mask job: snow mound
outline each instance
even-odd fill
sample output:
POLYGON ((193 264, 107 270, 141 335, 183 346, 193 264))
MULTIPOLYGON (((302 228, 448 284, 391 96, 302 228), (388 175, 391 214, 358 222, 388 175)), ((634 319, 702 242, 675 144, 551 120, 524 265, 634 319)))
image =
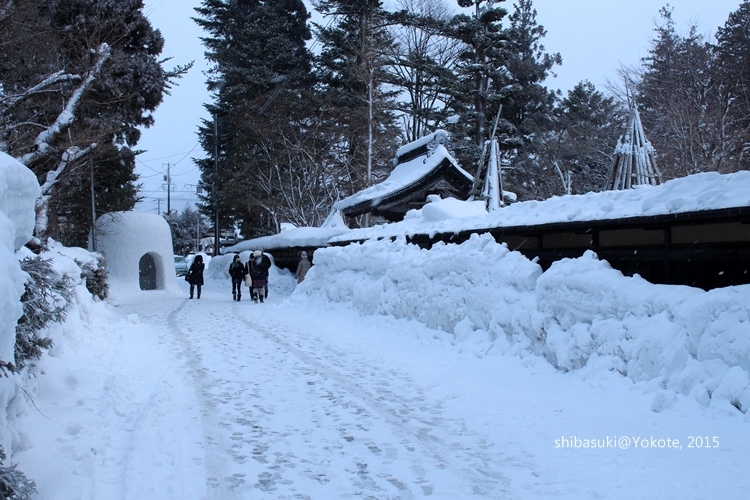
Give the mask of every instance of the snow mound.
POLYGON ((15 235, 12 240, 14 249, 18 250, 32 238, 35 221, 35 204, 40 192, 40 188, 34 173, 21 163, 5 153, 0 152, 0 213, 4 214, 12 223, 15 235))
POLYGON ((651 408, 656 412, 670 405, 675 394, 690 395, 701 404, 725 406, 748 412, 750 402, 750 285, 705 291, 692 287, 652 284, 638 276, 626 277, 590 252, 579 258, 559 260, 543 273, 539 265, 486 235, 475 235, 460 245, 440 243, 427 250, 406 243, 404 238, 376 240, 340 247, 321 248, 315 252, 315 264, 291 297, 345 303, 368 315, 388 315, 418 322, 445 333, 442 338, 461 350, 481 357, 494 354, 541 355, 560 371, 579 371, 584 377, 612 371, 657 392, 651 408))

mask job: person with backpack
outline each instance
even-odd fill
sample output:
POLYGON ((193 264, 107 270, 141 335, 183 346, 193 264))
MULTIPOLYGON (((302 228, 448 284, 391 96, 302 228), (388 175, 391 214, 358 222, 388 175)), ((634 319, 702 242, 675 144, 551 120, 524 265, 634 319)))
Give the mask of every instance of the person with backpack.
POLYGON ((251 294, 253 302, 263 302, 266 295, 264 289, 267 283, 270 266, 270 259, 264 256, 262 250, 255 250, 246 264, 245 268, 251 279, 251 294))
POLYGON ((193 300, 194 294, 194 288, 197 287, 197 299, 200 299, 201 295, 201 288, 204 283, 203 273, 205 268, 202 255, 196 255, 193 262, 190 267, 186 276, 186 279, 190 285, 189 298, 193 300))
POLYGON ((241 301, 241 292, 242 284, 246 275, 245 267, 242 263, 239 255, 235 255, 229 269, 229 273, 231 278, 233 299, 235 301, 241 301))

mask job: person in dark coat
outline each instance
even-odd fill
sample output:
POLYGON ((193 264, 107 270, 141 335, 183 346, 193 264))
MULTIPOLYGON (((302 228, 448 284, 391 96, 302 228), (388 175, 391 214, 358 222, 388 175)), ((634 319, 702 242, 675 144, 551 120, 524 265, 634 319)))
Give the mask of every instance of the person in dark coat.
POLYGON ((233 300, 237 301, 241 301, 241 288, 246 274, 245 267, 242 263, 239 255, 234 255, 233 261, 230 265, 229 270, 230 278, 231 276, 233 300))
POLYGON ((246 269, 252 280, 251 289, 251 295, 254 302, 263 302, 265 297, 265 293, 264 289, 267 283, 270 266, 270 259, 264 256, 262 250, 255 250, 246 265, 246 269))
POLYGON ((186 278, 190 286, 190 294, 189 298, 192 299, 194 295, 194 288, 197 287, 197 299, 200 299, 201 295, 201 288, 204 283, 203 272, 205 268, 202 255, 196 255, 188 271, 186 278))
POLYGON ((298 284, 303 281, 307 273, 311 267, 311 263, 308 259, 308 255, 306 251, 303 250, 301 253, 301 258, 299 262, 294 276, 297 280, 298 284))
MULTIPOLYGON (((264 252, 263 248, 259 248, 260 251, 264 260, 264 266, 266 266, 269 271, 272 265, 273 265, 271 260, 269 256, 264 252)), ((266 282, 264 288, 264 295, 266 299, 268 298, 269 286, 269 280, 267 275, 266 280, 266 282)))

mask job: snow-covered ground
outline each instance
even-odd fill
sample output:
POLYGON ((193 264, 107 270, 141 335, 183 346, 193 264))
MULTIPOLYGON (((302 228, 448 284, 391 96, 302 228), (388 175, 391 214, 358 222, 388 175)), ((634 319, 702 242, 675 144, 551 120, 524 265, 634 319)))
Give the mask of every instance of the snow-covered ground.
MULTIPOLYGON (((332 224, 321 232, 353 238, 395 237, 315 250, 311 272, 299 286, 288 272, 273 268, 270 299, 263 305, 230 300, 229 255, 211 258, 201 300, 187 300, 186 283, 163 275, 172 245, 155 256, 163 288, 140 292, 134 270, 112 274, 112 294, 105 302, 93 300, 82 280, 81 266, 94 259, 88 251, 54 246, 43 254, 74 287, 68 319, 42 331, 54 342, 32 371, 0 377, 0 444, 11 462, 38 485, 38 499, 322 499, 359 497, 376 499, 555 498, 747 498, 750 457, 750 285, 705 291, 687 287, 651 284, 638 277, 626 277, 592 254, 555 263, 547 271, 488 236, 477 235, 460 245, 436 245, 428 251, 405 243, 404 234, 483 227, 497 221, 538 223, 551 217, 573 220, 749 206, 750 174, 705 174, 655 187, 515 204, 491 214, 477 215, 470 204, 436 200, 401 223, 355 232, 332 224)), ((5 270, 0 306, 0 361, 11 361, 25 280, 18 260, 31 253, 23 245, 31 239, 38 186, 25 167, 0 152, 0 268, 5 270)), ((299 228, 283 236, 322 237, 311 228, 299 228)), ((244 261, 258 241, 236 246, 244 261)), ((117 241, 136 252, 138 245, 124 236, 117 241)), ((169 238, 149 232, 149 252, 155 241, 169 238)))
POLYGON ((315 251, 315 266, 298 287, 288 272, 274 269, 267 303, 233 302, 225 272, 230 256, 211 259, 201 300, 188 300, 184 281, 181 292, 154 291, 125 294, 100 302, 82 300, 80 312, 52 333, 56 345, 28 390, 29 401, 14 421, 14 463, 37 483, 40 499, 322 499, 359 497, 376 499, 565 498, 747 498, 750 446, 747 375, 750 286, 705 292, 685 287, 659 286, 619 274, 590 255, 556 264, 544 274, 534 263, 487 238, 477 237, 461 245, 442 245, 428 252, 399 242, 373 242, 315 251))

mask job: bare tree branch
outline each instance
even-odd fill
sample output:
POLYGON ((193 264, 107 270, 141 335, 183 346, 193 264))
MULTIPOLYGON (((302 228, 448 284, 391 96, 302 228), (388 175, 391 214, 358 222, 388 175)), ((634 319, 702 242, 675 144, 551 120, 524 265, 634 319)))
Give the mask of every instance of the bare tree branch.
POLYGON ((103 66, 112 53, 108 44, 102 43, 97 51, 97 60, 90 72, 73 93, 67 102, 65 107, 58 116, 53 124, 37 136, 34 142, 35 149, 18 159, 25 165, 29 165, 35 160, 45 154, 49 148, 52 141, 58 137, 75 119, 75 111, 78 107, 85 92, 93 83, 96 78, 101 72, 103 66))

